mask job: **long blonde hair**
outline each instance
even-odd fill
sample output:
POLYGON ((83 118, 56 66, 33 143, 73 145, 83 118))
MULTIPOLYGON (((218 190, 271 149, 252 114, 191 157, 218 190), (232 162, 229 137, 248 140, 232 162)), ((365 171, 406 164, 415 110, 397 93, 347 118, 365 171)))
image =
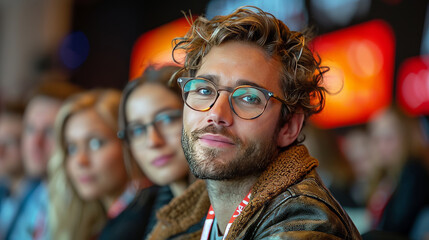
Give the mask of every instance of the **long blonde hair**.
POLYGON ((56 119, 55 126, 56 142, 57 144, 55 153, 48 165, 50 202, 49 217, 49 223, 51 230, 51 235, 52 239, 60 240, 75 239, 90 239, 100 232, 107 219, 106 211, 99 200, 87 201, 80 198, 73 186, 66 172, 66 161, 67 155, 64 132, 67 123, 71 116, 86 109, 94 109, 112 129, 116 132, 118 128, 118 111, 121 95, 119 91, 111 89, 103 90, 99 89, 78 94, 73 96, 66 101, 59 111, 56 119))

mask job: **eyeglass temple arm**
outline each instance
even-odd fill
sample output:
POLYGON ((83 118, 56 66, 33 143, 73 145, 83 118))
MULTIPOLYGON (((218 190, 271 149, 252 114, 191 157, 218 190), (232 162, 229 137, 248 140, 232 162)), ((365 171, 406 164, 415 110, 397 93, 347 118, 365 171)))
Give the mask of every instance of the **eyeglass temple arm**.
POLYGON ((278 100, 283 103, 283 104, 288 105, 288 102, 285 100, 275 95, 274 93, 270 92, 268 94, 269 96, 274 98, 278 100))

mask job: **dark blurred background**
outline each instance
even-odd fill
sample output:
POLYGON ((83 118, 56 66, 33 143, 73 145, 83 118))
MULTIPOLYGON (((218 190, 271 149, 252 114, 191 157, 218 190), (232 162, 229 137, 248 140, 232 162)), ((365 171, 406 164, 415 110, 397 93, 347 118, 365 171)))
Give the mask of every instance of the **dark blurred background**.
MULTIPOLYGON (((0 68, 1 94, 2 98, 18 98, 39 81, 43 74, 60 69, 73 82, 88 88, 107 86, 121 89, 128 79, 130 58, 133 45, 139 36, 145 32, 184 16, 181 11, 190 11, 196 15, 205 14, 210 15, 207 11, 209 0, 192 0, 180 1, 166 0, 160 1, 134 0, 0 0, 0 68), (84 32, 88 42, 87 57, 82 63, 72 69, 66 67, 59 58, 61 45, 68 34, 75 31, 84 32)), ((285 8, 296 9, 304 20, 296 24, 300 28, 306 25, 313 27, 318 35, 334 31, 345 27, 375 19, 383 19, 389 23, 393 29, 396 39, 396 48, 395 67, 408 57, 420 55, 427 4, 425 0, 402 1, 398 0, 385 0, 307 1, 285 1, 285 8), (342 15, 347 15, 332 21, 329 16, 342 15)), ((252 4, 259 1, 224 1, 224 5, 252 4)), ((221 11, 222 1, 213 1, 215 10, 221 11)), ((296 18, 291 17, 288 25, 293 25, 296 18)))

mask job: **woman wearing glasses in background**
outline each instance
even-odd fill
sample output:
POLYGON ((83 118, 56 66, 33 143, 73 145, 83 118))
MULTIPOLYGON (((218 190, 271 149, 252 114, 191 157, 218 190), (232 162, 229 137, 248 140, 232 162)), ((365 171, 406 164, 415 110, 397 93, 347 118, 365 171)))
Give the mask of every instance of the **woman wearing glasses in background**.
POLYGON ((127 173, 123 155, 121 140, 117 138, 116 134, 118 127, 118 112, 121 94, 116 90, 93 90, 76 95, 67 100, 60 110, 56 120, 57 150, 49 165, 50 181, 49 185, 50 195, 50 225, 53 239, 138 239, 142 239, 151 212, 153 200, 156 192, 148 187, 148 181, 141 177, 130 177, 138 176, 137 172, 127 173))
MULTIPOLYGON (((144 173, 152 182, 161 187, 158 193, 150 223, 146 230, 148 234, 156 222, 156 212, 162 207, 168 204, 172 198, 181 195, 193 180, 189 172, 189 168, 181 146, 182 119, 183 101, 181 97, 181 90, 177 84, 169 85, 168 82, 173 73, 180 68, 173 66, 165 66, 156 71, 153 67, 148 67, 141 77, 130 82, 124 89, 120 109, 120 126, 121 130, 117 135, 125 141, 129 149, 129 159, 134 158, 144 173)), ((160 220, 165 221, 169 219, 162 219, 162 214, 159 214, 160 220)), ((182 229, 177 232, 186 232, 186 229, 182 229)))

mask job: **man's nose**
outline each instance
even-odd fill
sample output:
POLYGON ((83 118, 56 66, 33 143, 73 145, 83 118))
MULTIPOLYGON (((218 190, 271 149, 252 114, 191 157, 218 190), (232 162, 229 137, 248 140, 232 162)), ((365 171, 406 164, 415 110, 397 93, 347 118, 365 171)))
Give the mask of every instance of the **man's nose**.
POLYGON ((226 127, 230 126, 233 122, 233 113, 229 103, 229 95, 230 93, 226 91, 221 91, 223 92, 220 92, 218 97, 214 104, 208 112, 209 114, 207 119, 208 123, 212 123, 226 127))

